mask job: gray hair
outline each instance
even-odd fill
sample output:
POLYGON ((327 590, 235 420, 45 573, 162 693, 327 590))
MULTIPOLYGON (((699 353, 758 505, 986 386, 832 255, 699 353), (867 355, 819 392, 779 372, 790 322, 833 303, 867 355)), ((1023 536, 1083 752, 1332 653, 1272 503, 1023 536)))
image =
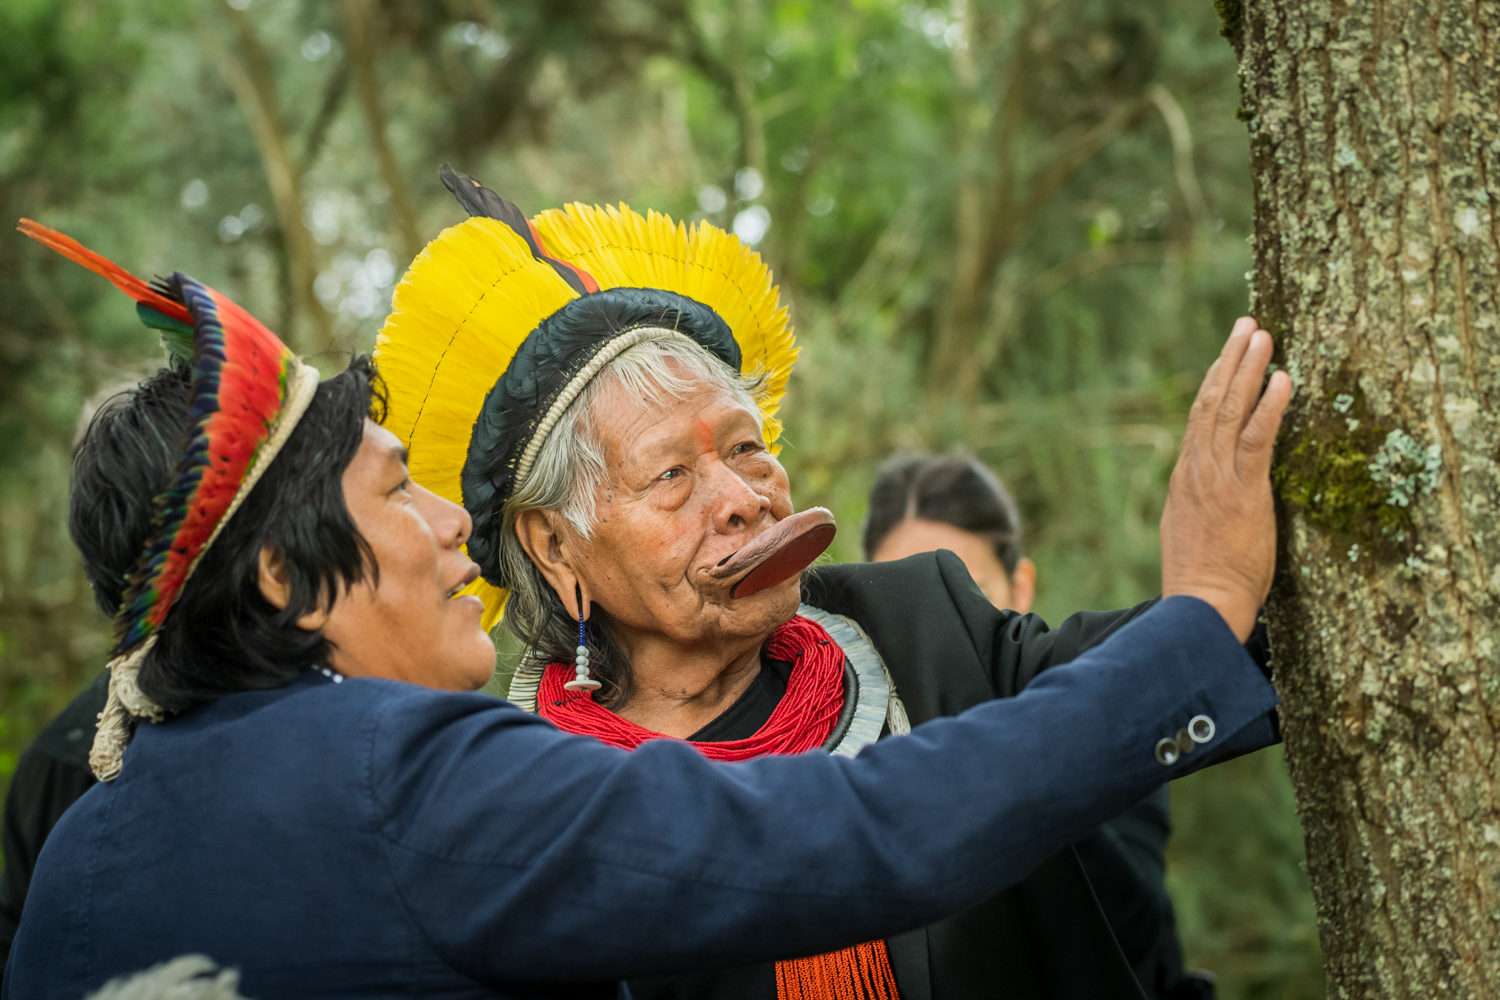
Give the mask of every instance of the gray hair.
MULTIPOLYGON (((527 659, 537 663, 572 661, 577 643, 577 626, 521 545, 514 526, 520 514, 530 509, 557 512, 580 538, 589 539, 596 525, 598 495, 610 477, 599 432, 598 400, 615 387, 628 397, 650 403, 684 399, 708 385, 726 390, 762 420, 758 400, 764 390, 764 376, 742 376, 683 333, 662 330, 662 336, 631 346, 603 367, 567 407, 544 440, 528 475, 519 483, 503 507, 498 559, 503 573, 512 586, 504 621, 525 646, 527 659)), ((610 637, 607 622, 602 614, 592 619, 588 639, 591 672, 604 684, 598 695, 604 703, 614 703, 628 694, 629 672, 621 651, 610 637)))

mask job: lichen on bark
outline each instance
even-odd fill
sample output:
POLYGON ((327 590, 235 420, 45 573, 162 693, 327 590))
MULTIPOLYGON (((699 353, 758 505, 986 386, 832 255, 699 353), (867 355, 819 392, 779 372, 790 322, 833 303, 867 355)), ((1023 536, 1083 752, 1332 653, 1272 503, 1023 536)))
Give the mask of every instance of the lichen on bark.
POLYGON ((1500 997, 1500 416, 1500 4, 1445 0, 1352 4, 1330 0, 1260 0, 1235 7, 1242 91, 1255 187, 1253 312, 1279 338, 1279 360, 1293 376, 1298 391, 1280 446, 1275 481, 1282 512, 1278 576, 1269 613, 1288 758, 1297 790, 1331 994, 1349 998, 1500 997))
POLYGON ((1387 558, 1397 558, 1410 540, 1412 524, 1410 505, 1393 502, 1391 490, 1375 471, 1390 436, 1403 432, 1375 416, 1361 390, 1334 393, 1317 404, 1302 408, 1287 435, 1290 442, 1279 457, 1273 480, 1283 504, 1342 545, 1387 558))

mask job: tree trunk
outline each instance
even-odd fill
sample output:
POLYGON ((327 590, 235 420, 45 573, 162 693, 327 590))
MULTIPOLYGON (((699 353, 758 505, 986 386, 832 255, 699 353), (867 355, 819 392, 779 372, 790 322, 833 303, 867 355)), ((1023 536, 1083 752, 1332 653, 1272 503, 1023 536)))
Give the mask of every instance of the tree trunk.
POLYGON ((1348 3, 1324 0, 1218 0, 1226 33, 1237 50, 1255 188, 1253 312, 1278 339, 1298 392, 1279 453, 1276 482, 1283 509, 1281 563, 1269 617, 1288 756, 1299 801, 1330 989, 1338 998, 1500 997, 1500 351, 1500 6, 1489 0, 1348 3))

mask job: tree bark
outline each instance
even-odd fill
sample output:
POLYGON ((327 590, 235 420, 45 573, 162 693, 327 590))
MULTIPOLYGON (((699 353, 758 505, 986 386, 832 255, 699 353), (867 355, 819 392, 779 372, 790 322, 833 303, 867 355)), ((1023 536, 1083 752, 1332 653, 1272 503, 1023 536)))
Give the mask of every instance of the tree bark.
POLYGON ((1349 3, 1326 0, 1218 0, 1226 35, 1239 52, 1243 116, 1249 128, 1255 197, 1253 312, 1274 333, 1298 389, 1274 474, 1282 507, 1280 570, 1269 614, 1289 763, 1299 802, 1330 990, 1343 998, 1500 997, 1500 416, 1500 5, 1484 0, 1349 3))

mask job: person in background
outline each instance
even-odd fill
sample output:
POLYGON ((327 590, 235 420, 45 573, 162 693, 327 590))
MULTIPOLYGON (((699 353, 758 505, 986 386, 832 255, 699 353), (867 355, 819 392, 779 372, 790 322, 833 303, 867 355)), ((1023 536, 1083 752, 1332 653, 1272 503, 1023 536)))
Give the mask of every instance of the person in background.
POLYGON ((995 607, 1025 614, 1031 611, 1038 573, 1032 560, 1022 555, 1022 527, 1016 503, 994 473, 971 456, 899 455, 881 465, 871 492, 863 542, 866 559, 883 563, 922 553, 948 549, 960 558, 980 589, 995 607))
POLYGON ((0 983, 36 863, 46 838, 65 810, 95 783, 86 758, 92 744, 96 716, 104 708, 108 676, 103 672, 54 718, 21 754, 6 794, 0 843, 3 847, 3 870, 0 874, 0 983))
MULTIPOLYGON (((1102 996, 1106 979, 1119 979, 1123 970, 1108 963, 1068 963, 1066 949, 1080 944, 1079 934, 1100 938, 1111 932, 1141 987, 1153 998, 1192 1000, 1214 997, 1213 977, 1205 972, 1184 970, 1172 904, 1165 887, 1165 851, 1171 828, 1166 786, 1161 788, 1056 856, 1022 884, 1003 894, 1018 912, 1031 916, 1018 933, 996 935, 1012 966, 1045 965, 1063 972, 1069 981, 1051 983, 1049 996, 1102 996), (1075 905, 1081 903, 1091 919, 1080 920, 1075 905)), ((884 563, 943 549, 957 554, 986 598, 998 608, 1027 614, 1036 596, 1037 568, 1023 553, 1023 531, 1017 503, 994 472, 970 455, 904 454, 882 463, 871 491, 863 539, 865 558, 884 563)))

